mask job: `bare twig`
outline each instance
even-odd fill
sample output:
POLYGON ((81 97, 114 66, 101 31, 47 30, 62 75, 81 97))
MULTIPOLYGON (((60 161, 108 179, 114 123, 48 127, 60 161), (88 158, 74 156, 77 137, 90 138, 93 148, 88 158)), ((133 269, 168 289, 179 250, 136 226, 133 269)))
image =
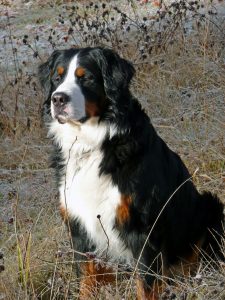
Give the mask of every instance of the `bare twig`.
POLYGON ((109 238, 107 234, 101 221, 101 216, 99 215, 97 215, 97 217, 102 228, 105 235, 107 239, 107 244, 106 255, 106 259, 107 261, 107 257, 109 248, 109 242, 110 244, 109 238))

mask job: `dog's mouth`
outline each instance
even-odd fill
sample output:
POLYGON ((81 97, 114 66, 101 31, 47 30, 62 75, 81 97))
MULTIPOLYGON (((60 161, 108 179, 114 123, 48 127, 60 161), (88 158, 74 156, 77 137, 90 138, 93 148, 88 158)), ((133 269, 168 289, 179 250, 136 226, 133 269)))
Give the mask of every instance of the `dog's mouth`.
POLYGON ((65 113, 61 113, 57 115, 55 115, 55 119, 61 124, 66 124, 66 123, 70 124, 74 126, 80 126, 83 122, 82 118, 81 120, 76 120, 72 118, 66 113, 64 112, 65 113))
POLYGON ((67 108, 68 107, 61 107, 59 108, 54 108, 53 118, 57 120, 60 124, 64 124, 68 122, 72 119, 72 118, 67 108))
POLYGON ((76 118, 76 113, 73 113, 73 112, 70 107, 66 106, 64 107, 56 108, 55 106, 52 111, 52 115, 53 119, 57 120, 59 124, 65 124, 67 123, 71 125, 81 126, 81 124, 85 123, 88 119, 88 117, 86 116, 78 117, 79 114, 78 113, 76 118))
POLYGON ((60 124, 64 124, 68 122, 69 118, 68 114, 64 112, 56 115, 55 114, 55 118, 60 124))

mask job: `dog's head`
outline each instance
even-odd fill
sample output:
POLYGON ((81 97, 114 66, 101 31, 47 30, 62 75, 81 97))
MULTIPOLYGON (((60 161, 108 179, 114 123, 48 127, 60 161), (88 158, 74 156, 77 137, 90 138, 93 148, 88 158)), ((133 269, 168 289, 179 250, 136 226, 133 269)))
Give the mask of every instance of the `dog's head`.
POLYGON ((86 48, 78 49, 58 50, 54 51, 47 61, 39 67, 39 76, 41 84, 45 90, 46 99, 44 104, 45 112, 50 113, 53 119, 57 119, 61 123, 65 123, 67 118, 82 122, 92 117, 102 117, 111 111, 115 110, 119 111, 120 107, 124 107, 123 102, 128 100, 125 96, 128 92, 129 84, 135 72, 131 63, 126 60, 121 58, 118 54, 109 49, 97 47, 98 48, 86 48))

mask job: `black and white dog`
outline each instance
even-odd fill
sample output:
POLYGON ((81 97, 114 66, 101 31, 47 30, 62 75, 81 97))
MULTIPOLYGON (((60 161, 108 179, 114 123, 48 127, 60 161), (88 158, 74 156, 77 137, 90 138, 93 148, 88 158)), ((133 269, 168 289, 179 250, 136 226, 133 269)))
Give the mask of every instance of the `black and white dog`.
MULTIPOLYGON (((217 197, 208 192, 201 194, 197 191, 186 168, 178 155, 169 149, 165 143, 157 134, 148 117, 137 100, 129 90, 129 85, 135 71, 131 63, 109 49, 97 47, 91 48, 55 50, 46 63, 42 64, 39 69, 40 81, 46 95, 44 106, 45 115, 49 116, 49 136, 54 139, 55 154, 53 159, 60 196, 60 207, 64 220, 70 227, 75 249, 81 253, 93 252, 98 257, 107 257, 107 261, 125 265, 132 269, 138 266, 138 299, 159 299, 154 283, 155 278, 152 274, 158 272, 160 260, 162 272, 168 276, 182 265, 183 270, 192 264, 196 264, 201 251, 206 255, 214 253, 219 255, 224 223, 223 206, 217 197)), ((110 281, 113 276, 104 275, 105 269, 96 265, 94 259, 82 264, 82 269, 85 274, 94 276, 84 277, 80 294, 82 299, 87 299, 90 290, 98 284, 110 281), (89 287, 84 289, 85 283, 89 287)))

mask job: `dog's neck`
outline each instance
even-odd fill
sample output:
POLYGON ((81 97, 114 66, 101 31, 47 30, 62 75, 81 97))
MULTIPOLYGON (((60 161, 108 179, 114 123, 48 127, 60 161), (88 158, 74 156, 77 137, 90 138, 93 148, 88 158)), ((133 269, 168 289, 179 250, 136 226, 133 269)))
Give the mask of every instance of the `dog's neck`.
POLYGON ((116 127, 109 124, 103 121, 99 122, 99 117, 94 117, 86 122, 80 125, 75 125, 71 123, 60 124, 58 121, 54 120, 48 125, 49 129, 48 136, 52 138, 57 146, 62 149, 63 153, 68 153, 72 149, 76 149, 76 153, 79 154, 85 153, 89 151, 99 150, 105 138, 108 137, 110 138, 115 135, 116 131, 116 127))

